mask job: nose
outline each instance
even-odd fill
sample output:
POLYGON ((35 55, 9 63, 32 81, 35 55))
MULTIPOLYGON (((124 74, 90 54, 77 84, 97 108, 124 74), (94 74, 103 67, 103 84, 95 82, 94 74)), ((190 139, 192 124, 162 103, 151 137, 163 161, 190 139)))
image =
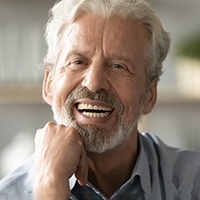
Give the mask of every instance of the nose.
POLYGON ((97 92, 101 90, 108 90, 109 88, 109 83, 107 75, 108 75, 106 70, 103 66, 102 64, 94 64, 89 66, 82 81, 82 87, 86 87, 88 89, 92 92, 97 92))

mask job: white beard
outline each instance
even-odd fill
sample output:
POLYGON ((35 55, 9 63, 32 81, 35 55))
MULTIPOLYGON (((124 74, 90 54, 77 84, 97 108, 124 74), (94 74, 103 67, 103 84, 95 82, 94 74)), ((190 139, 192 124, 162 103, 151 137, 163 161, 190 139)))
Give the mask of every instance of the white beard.
MULTIPOLYGON (((115 126, 112 130, 111 132, 108 132, 104 129, 98 127, 94 125, 80 125, 73 119, 72 104, 74 97, 68 97, 66 102, 66 106, 64 106, 59 110, 55 107, 57 106, 53 104, 52 109, 54 114, 54 118, 55 120, 58 124, 62 124, 68 127, 72 126, 77 130, 85 145, 87 152, 102 153, 112 149, 116 147, 122 143, 130 136, 133 131, 133 130, 137 125, 138 121, 141 116, 141 111, 142 109, 138 105, 138 110, 133 121, 128 123, 128 121, 127 123, 123 114, 123 110, 122 105, 118 105, 120 111, 119 114, 118 119, 115 126), (70 98, 72 99, 68 100, 70 98)), ((77 93, 80 94, 80 91, 77 93)), ((116 98, 114 101, 116 102, 116 98)), ((117 100, 118 102, 119 104, 119 100, 117 100)))

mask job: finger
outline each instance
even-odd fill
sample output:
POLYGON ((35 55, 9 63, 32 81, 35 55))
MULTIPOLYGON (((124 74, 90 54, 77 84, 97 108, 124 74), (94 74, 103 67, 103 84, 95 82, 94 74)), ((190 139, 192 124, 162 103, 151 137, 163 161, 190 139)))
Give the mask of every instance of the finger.
POLYGON ((56 124, 52 122, 48 122, 44 127, 45 128, 39 129, 37 130, 35 136, 35 141, 34 139, 35 145, 36 147, 40 147, 41 146, 43 141, 44 141, 45 136, 47 132, 51 132, 49 130, 55 126, 56 124))
POLYGON ((88 177, 88 167, 84 167, 86 168, 82 168, 81 173, 79 170, 78 174, 79 172, 78 176, 76 172, 75 175, 77 179, 79 184, 82 186, 86 185, 88 177))
POLYGON ((41 145, 42 139, 43 141, 44 134, 42 134, 42 129, 38 129, 35 135, 35 140, 34 138, 35 146, 36 148, 41 145))
POLYGON ((78 180, 79 184, 82 186, 86 185, 88 178, 88 166, 84 168, 84 171, 82 176, 81 179, 78 180))
POLYGON ((82 156, 81 157, 78 165, 77 167, 77 171, 76 169, 75 175, 80 185, 85 185, 87 183, 88 173, 88 167, 87 158, 86 154, 82 156))

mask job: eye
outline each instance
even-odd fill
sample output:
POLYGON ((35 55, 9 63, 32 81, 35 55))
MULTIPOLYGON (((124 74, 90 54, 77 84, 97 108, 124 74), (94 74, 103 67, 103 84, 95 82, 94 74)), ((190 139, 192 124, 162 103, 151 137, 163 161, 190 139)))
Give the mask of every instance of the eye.
POLYGON ((125 67, 123 65, 119 64, 113 64, 112 66, 117 69, 125 69, 125 67))
POLYGON ((74 71, 80 70, 84 70, 86 67, 87 69, 88 63, 86 60, 79 58, 75 58, 73 59, 72 57, 72 59, 68 61, 67 65, 65 65, 67 69, 74 71))
POLYGON ((88 61, 87 63, 84 59, 75 59, 73 60, 69 63, 68 68, 72 70, 75 70, 86 69, 84 68, 88 66, 88 61))
POLYGON ((87 63, 85 61, 81 60, 77 60, 73 62, 73 64, 78 65, 87 65, 87 63))

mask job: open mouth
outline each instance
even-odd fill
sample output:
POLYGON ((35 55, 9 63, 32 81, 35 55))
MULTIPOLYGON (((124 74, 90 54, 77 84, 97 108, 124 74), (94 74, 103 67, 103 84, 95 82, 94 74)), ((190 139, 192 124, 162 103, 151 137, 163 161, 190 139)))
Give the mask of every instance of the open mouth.
POLYGON ((112 113, 114 110, 113 108, 105 106, 94 105, 82 103, 78 103, 77 102, 76 107, 80 113, 83 113, 81 114, 90 118, 103 118, 107 117, 112 114, 112 113))

